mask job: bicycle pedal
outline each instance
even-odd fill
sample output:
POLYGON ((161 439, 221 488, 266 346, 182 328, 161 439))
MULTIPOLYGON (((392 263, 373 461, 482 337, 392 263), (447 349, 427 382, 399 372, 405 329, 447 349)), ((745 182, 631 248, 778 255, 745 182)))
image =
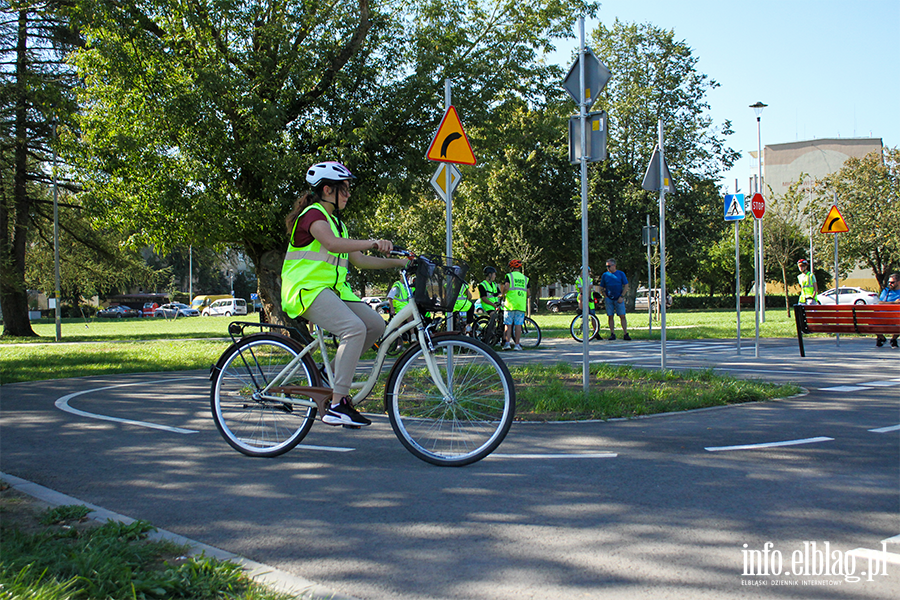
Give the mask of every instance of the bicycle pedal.
POLYGON ((361 429, 361 426, 357 425, 352 425, 342 424, 342 427, 349 429, 361 429))

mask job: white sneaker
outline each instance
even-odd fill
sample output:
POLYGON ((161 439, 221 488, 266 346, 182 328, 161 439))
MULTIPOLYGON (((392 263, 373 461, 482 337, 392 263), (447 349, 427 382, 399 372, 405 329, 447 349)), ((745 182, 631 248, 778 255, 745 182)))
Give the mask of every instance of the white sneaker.
POLYGON ((508 342, 507 342, 503 344, 502 349, 503 350, 510 350, 512 347, 510 343, 508 342))
POLYGON ((513 349, 516 351, 522 351, 523 349, 521 345, 520 344, 516 344, 513 349))

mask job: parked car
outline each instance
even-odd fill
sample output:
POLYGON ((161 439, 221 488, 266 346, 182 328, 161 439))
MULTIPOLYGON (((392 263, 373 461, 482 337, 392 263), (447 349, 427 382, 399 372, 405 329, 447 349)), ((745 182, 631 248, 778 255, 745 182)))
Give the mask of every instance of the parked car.
POLYGON ((382 303, 382 299, 378 297, 364 297, 360 299, 369 305, 373 308, 375 308, 382 303))
MULTIPOLYGON (((838 300, 840 304, 878 304, 878 294, 856 287, 842 287, 839 288, 838 300)), ((818 300, 821 304, 836 304, 835 300, 836 290, 833 288, 819 294, 818 300)))
MULTIPOLYGON (((646 288, 639 288, 636 293, 635 304, 635 310, 642 309, 646 310, 648 307, 648 299, 651 295, 649 290, 646 288)), ((652 290, 652 301, 654 310, 659 301, 660 289, 656 288, 652 290)), ((672 307, 672 298, 670 294, 667 294, 666 308, 672 307)))
POLYGON ((555 313, 571 311, 578 311, 578 292, 573 291, 564 295, 562 298, 549 300, 546 305, 546 307, 549 312, 555 313))
POLYGON ((246 301, 242 298, 229 298, 217 300, 202 310, 202 316, 224 316, 229 317, 233 315, 247 315, 247 306, 246 301))
POLYGON ((172 318, 180 316, 185 317, 196 316, 200 315, 199 311, 183 303, 174 302, 172 303, 165 304, 155 309, 154 314, 155 317, 161 317, 172 318))
POLYGON ((155 302, 148 302, 143 305, 142 312, 142 317, 153 317, 156 309, 159 307, 159 304, 155 302))
POLYGON ((129 318, 140 317, 142 313, 141 311, 122 305, 115 305, 99 311, 97 312, 97 316, 101 318, 129 318))

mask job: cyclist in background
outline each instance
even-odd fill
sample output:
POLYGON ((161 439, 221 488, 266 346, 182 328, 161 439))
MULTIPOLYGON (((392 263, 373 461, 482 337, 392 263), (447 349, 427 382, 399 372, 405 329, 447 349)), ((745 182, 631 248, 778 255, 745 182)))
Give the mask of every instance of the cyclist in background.
POLYGON ((350 181, 355 176, 340 162, 329 161, 311 165, 305 178, 312 188, 300 196, 286 219, 289 241, 282 271, 282 309, 291 318, 302 316, 309 321, 338 336, 340 341, 335 360, 335 373, 331 406, 322 417, 323 422, 332 425, 364 426, 372 423, 354 408, 349 396, 351 383, 362 352, 380 338, 385 328, 385 320, 354 294, 346 280, 350 263, 358 268, 375 269, 401 268, 407 265, 407 260, 376 257, 362 253, 368 249, 387 254, 393 249, 392 241, 383 239, 350 239, 340 214, 350 199, 350 181))
POLYGON ((483 270, 485 278, 478 286, 480 308, 486 312, 490 312, 496 309, 500 306, 500 286, 496 283, 497 271, 495 267, 491 266, 487 266, 483 270))
MULTIPOLYGON (((590 266, 588 270, 589 283, 588 287, 589 291, 589 298, 588 309, 590 315, 595 315, 595 310, 597 305, 596 302, 598 295, 594 293, 590 266)), ((579 313, 583 312, 582 293, 582 278, 579 274, 575 284, 578 294, 579 313)))
POLYGON ((516 259, 512 259, 508 266, 511 272, 506 275, 506 280, 501 286, 501 294, 505 296, 504 307, 504 343, 502 349, 507 350, 512 349, 518 351, 523 349, 520 344, 522 329, 527 308, 527 291, 529 284, 529 279, 522 273, 523 261, 516 259))

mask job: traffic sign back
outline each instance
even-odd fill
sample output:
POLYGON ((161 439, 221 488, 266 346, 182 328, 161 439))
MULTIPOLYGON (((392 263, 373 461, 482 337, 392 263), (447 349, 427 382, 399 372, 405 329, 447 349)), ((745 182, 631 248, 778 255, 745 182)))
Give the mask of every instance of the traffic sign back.
MULTIPOLYGON (((585 86, 583 99, 588 108, 593 105, 611 77, 610 71, 593 53, 589 48, 585 48, 585 86)), ((563 83, 564 86, 578 106, 582 104, 580 68, 581 57, 580 53, 573 63, 563 83)))

